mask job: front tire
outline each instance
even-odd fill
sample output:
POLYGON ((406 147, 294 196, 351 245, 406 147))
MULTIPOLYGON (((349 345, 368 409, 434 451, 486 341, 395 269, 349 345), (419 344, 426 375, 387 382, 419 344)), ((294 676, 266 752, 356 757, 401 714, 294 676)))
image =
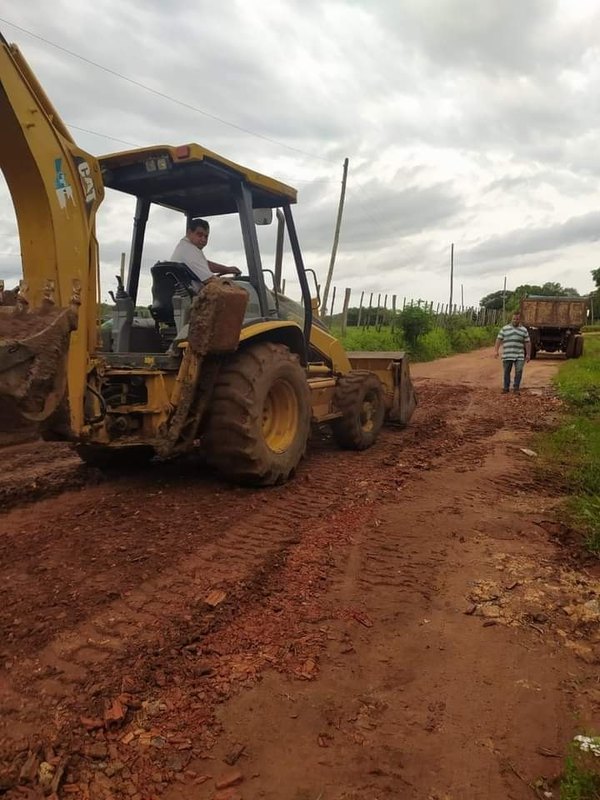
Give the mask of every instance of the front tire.
POLYGON ((204 441, 207 460, 225 479, 238 483, 263 486, 283 483, 293 475, 306 450, 311 425, 311 400, 306 375, 296 356, 285 345, 266 342, 248 346, 231 358, 220 371, 213 393, 211 408, 204 435, 204 441))
POLYGON ((373 445, 383 425, 385 413, 383 388, 377 376, 367 371, 356 370, 340 377, 335 394, 335 403, 343 416, 332 423, 332 429, 335 440, 343 449, 364 450, 373 445))

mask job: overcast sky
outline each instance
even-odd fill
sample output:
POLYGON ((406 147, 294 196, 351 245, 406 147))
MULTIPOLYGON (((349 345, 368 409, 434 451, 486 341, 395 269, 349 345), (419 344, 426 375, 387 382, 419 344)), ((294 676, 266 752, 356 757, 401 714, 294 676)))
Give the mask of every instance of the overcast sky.
MULTIPOLYGON (((591 0, 268 0, 256 4, 245 0, 94 0, 30 0, 20 3, 1 1, 0 29, 8 40, 18 44, 79 145, 95 155, 151 144, 198 142, 229 158, 295 186, 300 194, 295 216, 305 261, 324 280, 332 245, 344 158, 349 157, 348 186, 334 281, 337 286, 447 303, 451 241, 455 243, 455 302, 463 283, 465 305, 475 304, 488 292, 525 283, 556 281, 585 293, 593 287, 590 271, 600 266, 598 239, 600 231, 600 4, 591 0)), ((109 192, 98 218, 104 297, 122 252, 129 249, 132 202, 109 192)), ((18 236, 7 188, 0 179, 0 275, 10 283, 20 276, 18 236)), ((144 265, 168 256, 182 232, 181 219, 160 210, 151 220, 144 265)), ((239 233, 225 219, 214 226, 206 254, 214 260, 243 265, 239 233)), ((264 266, 272 266, 274 226, 259 233, 265 248, 264 266)))

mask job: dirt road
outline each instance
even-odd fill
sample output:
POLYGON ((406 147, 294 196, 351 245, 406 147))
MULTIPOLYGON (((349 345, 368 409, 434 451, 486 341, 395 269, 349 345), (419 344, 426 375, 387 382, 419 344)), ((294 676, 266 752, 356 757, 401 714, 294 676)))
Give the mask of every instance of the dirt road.
POLYGON ((409 429, 387 430, 375 447, 364 453, 342 453, 325 437, 317 437, 296 479, 286 486, 256 492, 217 483, 196 463, 157 465, 142 475, 107 478, 81 466, 63 445, 24 445, 4 451, 0 498, 5 511, 0 517, 0 764, 0 792, 13 799, 57 792, 57 797, 218 800, 384 800, 502 800, 552 792, 572 733, 589 730, 600 703, 596 677, 600 648, 597 568, 573 557, 572 534, 553 519, 561 488, 536 478, 530 436, 552 425, 560 409, 548 386, 558 362, 540 359, 528 367, 522 396, 500 396, 500 365, 485 350, 413 368, 421 404, 409 429))

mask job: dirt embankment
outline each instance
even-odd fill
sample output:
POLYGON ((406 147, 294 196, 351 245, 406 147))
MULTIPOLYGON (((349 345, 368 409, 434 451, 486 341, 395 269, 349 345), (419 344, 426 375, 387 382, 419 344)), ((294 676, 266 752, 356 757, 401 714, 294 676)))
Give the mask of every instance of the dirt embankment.
POLYGON ((387 430, 374 448, 364 453, 340 453, 328 439, 316 440, 296 479, 284 487, 258 491, 226 487, 192 464, 156 466, 139 475, 106 480, 80 466, 63 446, 13 448, 2 490, 13 507, 0 518, 0 703, 0 783, 8 797, 34 795, 45 778, 60 798, 221 798, 313 800, 416 798, 501 800, 532 797, 530 782, 550 791, 576 716, 583 730, 591 722, 600 702, 595 680, 599 651, 596 567, 572 563, 564 545, 569 535, 553 518, 560 487, 538 481, 529 454, 531 432, 551 426, 560 406, 546 389, 556 362, 538 362, 527 370, 523 395, 500 397, 500 367, 489 350, 414 367, 421 404, 409 429, 387 430), (38 500, 25 503, 27 484, 38 500))

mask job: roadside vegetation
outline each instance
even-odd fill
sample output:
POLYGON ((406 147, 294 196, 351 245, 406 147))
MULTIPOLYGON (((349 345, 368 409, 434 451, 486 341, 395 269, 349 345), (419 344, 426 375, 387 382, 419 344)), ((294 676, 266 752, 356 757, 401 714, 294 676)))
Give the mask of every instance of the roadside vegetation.
POLYGON ((565 766, 560 785, 560 800, 600 800, 600 776, 594 755, 582 752, 573 746, 565 761, 565 766))
POLYGON ((559 395, 566 404, 568 413, 558 429, 541 440, 540 448, 544 458, 545 469, 565 475, 571 494, 564 511, 566 522, 582 532, 587 550, 600 558, 600 338, 586 337, 585 352, 582 358, 567 361, 561 368, 556 379, 556 385, 559 395))
POLYGON ((453 315, 440 319, 424 309, 416 306, 408 307, 396 314, 387 325, 354 327, 348 327, 343 335, 339 327, 333 326, 332 332, 341 339, 345 349, 351 351, 385 350, 389 351, 406 350, 413 361, 428 361, 458 353, 466 352, 493 344, 498 330, 498 326, 482 326, 462 315, 453 315))

